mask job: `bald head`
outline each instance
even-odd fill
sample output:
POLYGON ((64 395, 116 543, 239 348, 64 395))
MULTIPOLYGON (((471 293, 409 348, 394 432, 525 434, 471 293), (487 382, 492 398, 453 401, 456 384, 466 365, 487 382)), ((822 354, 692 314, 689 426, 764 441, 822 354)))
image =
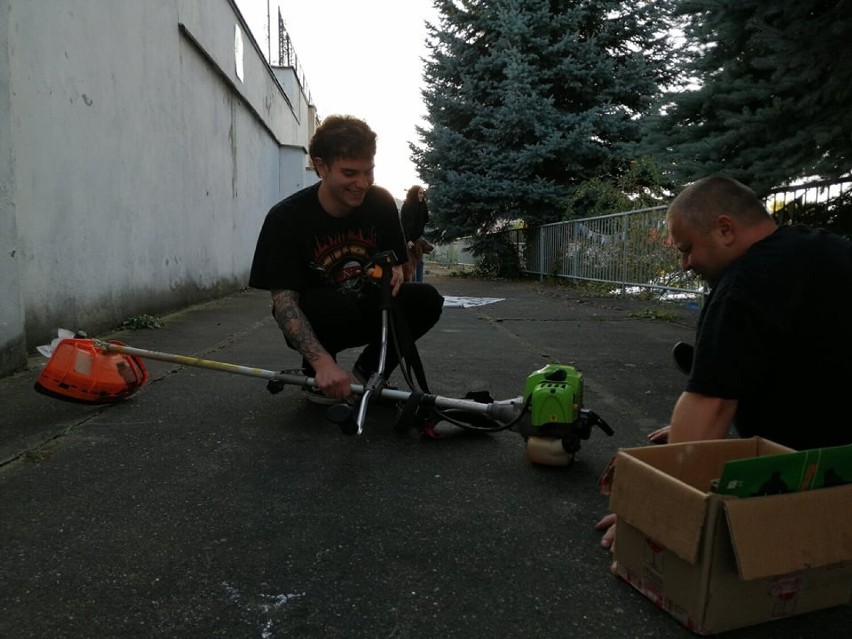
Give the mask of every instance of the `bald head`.
POLYGON ((764 205, 751 189, 734 179, 723 176, 710 176, 694 182, 681 191, 668 206, 667 218, 677 214, 688 225, 702 231, 711 229, 719 215, 728 215, 744 226, 763 224, 773 222, 764 205))
POLYGON ((699 180, 685 188, 671 203, 667 212, 667 223, 671 240, 681 255, 681 265, 684 270, 691 270, 700 275, 713 286, 732 262, 741 256, 754 244, 774 232, 777 226, 763 204, 750 189, 732 178, 713 176, 699 180))

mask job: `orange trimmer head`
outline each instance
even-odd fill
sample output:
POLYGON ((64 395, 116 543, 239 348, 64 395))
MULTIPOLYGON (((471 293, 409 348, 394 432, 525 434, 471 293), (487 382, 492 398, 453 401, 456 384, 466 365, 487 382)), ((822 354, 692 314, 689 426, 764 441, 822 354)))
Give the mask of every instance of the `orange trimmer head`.
MULTIPOLYGON (((65 338, 57 343, 44 369, 35 383, 35 390, 49 396, 73 402, 102 404, 120 401, 136 392, 148 379, 147 369, 139 357, 119 352, 110 352, 90 339, 65 338)), ((112 341, 107 343, 122 346, 122 342, 112 341)))

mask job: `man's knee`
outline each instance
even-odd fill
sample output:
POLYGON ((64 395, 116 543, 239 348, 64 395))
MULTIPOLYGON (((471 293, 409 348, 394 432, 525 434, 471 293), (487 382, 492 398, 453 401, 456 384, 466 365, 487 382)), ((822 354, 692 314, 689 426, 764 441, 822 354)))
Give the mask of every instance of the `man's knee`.
POLYGON ((422 327, 426 330, 430 329, 438 320, 442 312, 444 299, 434 286, 428 284, 411 282, 403 284, 397 299, 410 324, 422 327))

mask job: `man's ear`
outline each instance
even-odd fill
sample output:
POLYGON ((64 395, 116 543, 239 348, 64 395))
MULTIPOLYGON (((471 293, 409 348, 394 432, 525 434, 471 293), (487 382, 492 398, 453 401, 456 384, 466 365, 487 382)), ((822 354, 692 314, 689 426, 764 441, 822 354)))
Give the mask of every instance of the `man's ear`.
POLYGON ((315 157, 311 159, 316 172, 320 179, 324 179, 328 172, 328 167, 323 160, 319 157, 315 157))
POLYGON ((715 223, 715 229, 719 235, 724 245, 729 246, 735 242, 736 236, 736 225, 733 219, 729 216, 724 214, 717 217, 715 223))

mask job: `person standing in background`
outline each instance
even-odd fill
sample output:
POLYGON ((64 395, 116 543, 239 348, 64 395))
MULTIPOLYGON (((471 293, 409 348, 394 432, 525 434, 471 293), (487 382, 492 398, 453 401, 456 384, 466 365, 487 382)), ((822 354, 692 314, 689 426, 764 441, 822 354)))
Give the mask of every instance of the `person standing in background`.
POLYGON ((423 255, 431 252, 432 247, 423 236, 429 215, 424 189, 416 184, 409 189, 401 208, 401 221, 407 244, 408 254, 408 261, 403 267, 405 281, 422 282, 424 273, 423 255))

